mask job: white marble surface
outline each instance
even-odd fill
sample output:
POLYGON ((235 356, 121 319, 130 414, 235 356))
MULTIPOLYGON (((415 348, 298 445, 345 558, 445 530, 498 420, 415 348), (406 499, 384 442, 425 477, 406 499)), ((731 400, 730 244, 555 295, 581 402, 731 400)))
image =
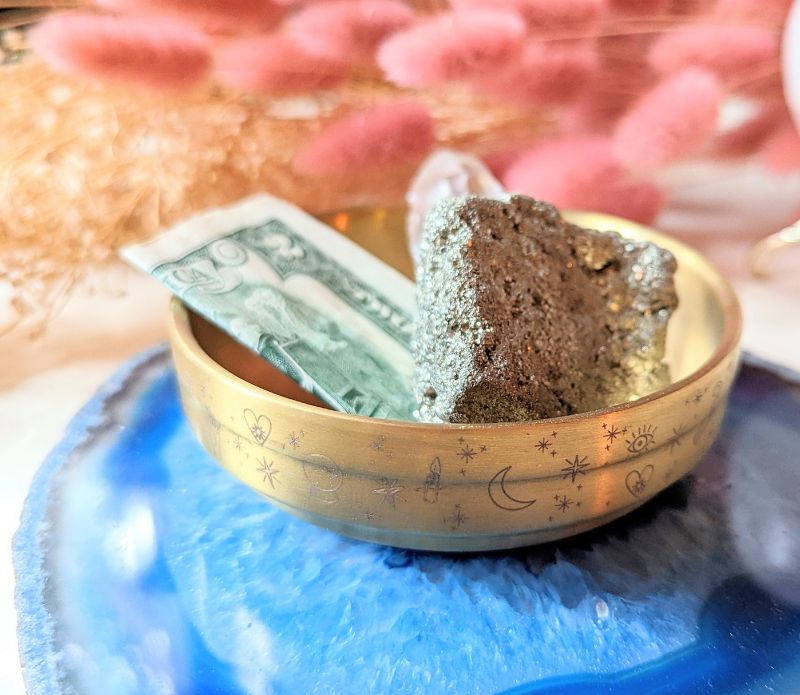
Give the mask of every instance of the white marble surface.
MULTIPOLYGON (((77 291, 43 337, 32 342, 20 331, 0 339, 0 439, 3 443, 0 472, 0 693, 11 695, 24 692, 16 642, 10 541, 17 525, 27 487, 38 465, 59 440, 72 415, 128 356, 165 338, 166 292, 148 279, 138 277, 120 265, 113 276, 128 289, 122 298, 77 291)), ((745 316, 744 347, 762 357, 800 369, 800 248, 776 259, 775 276, 767 283, 749 280, 744 257, 754 237, 783 220, 794 189, 800 202, 800 179, 781 182, 780 198, 742 196, 738 210, 717 208, 719 221, 703 226, 720 232, 682 236, 702 249, 724 270, 739 292, 745 316)), ((700 214, 707 224, 717 190, 702 176, 683 178, 684 186, 676 185, 673 210, 657 226, 670 231, 691 229, 700 214)), ((748 174, 738 185, 749 192, 752 182, 748 174)), ((0 304, 0 325, 9 317, 0 304)), ((730 177, 724 190, 729 194, 734 179, 730 177)))

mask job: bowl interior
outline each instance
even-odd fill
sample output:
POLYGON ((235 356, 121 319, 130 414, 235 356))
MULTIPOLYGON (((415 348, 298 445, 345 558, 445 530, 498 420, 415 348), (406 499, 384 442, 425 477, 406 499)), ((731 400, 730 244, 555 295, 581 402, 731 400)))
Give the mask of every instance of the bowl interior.
MULTIPOLYGON (((567 212, 564 217, 575 223, 590 228, 615 231, 631 239, 652 241, 669 250, 678 258, 678 268, 674 277, 680 305, 670 320, 667 337, 666 356, 672 383, 690 376, 710 360, 726 339, 725 305, 720 303, 720 296, 733 303, 729 289, 715 273, 708 273, 708 263, 697 253, 676 240, 631 222, 595 213, 567 212)), ((190 313, 192 330, 199 344, 212 359, 228 371, 254 385, 301 402, 327 408, 326 404, 305 391, 263 359, 196 314, 190 313)), ((320 216, 324 221, 409 277, 413 277, 413 266, 406 245, 403 208, 389 209, 367 209, 333 213, 320 216)))

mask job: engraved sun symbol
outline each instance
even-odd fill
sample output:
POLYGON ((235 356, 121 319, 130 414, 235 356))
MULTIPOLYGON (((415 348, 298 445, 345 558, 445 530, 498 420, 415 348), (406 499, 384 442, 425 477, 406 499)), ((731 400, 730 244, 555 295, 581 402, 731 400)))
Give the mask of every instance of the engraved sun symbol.
POLYGON ((273 468, 274 464, 274 461, 267 462, 266 458, 262 457, 257 470, 263 475, 262 482, 268 482, 273 490, 275 487, 275 482, 277 482, 277 475, 279 470, 273 468))
POLYGON ((586 462, 587 457, 580 458, 578 454, 576 454, 573 460, 565 459, 565 462, 569 465, 561 469, 564 474, 562 477, 563 479, 570 478, 572 483, 574 483, 577 476, 586 474, 585 470, 590 464, 586 462))
POLYGON ((566 495, 562 497, 556 494, 555 498, 556 502, 555 507, 563 513, 569 510, 570 506, 573 504, 573 500, 569 499, 566 495))
POLYGON ((686 428, 684 424, 682 424, 675 428, 673 426, 672 430, 673 434, 669 439, 667 443, 670 454, 676 446, 680 446, 683 442, 682 440, 686 433, 686 428))
POLYGON ((391 506, 394 507, 396 503, 397 497, 402 490, 403 486, 398 485, 398 480, 381 479, 380 486, 372 491, 376 494, 381 495, 381 499, 379 504, 385 502, 391 506))
POLYGON ((288 435, 287 439, 287 443, 294 449, 296 449, 300 446, 301 440, 304 436, 304 432, 302 430, 297 433, 293 431, 288 435))
POLYGON ((445 522, 449 524, 452 530, 455 530, 463 525, 469 518, 463 511, 460 504, 456 504, 452 515, 444 519, 445 522))
POLYGON ((545 451, 549 448, 551 443, 549 439, 543 438, 536 444, 536 448, 541 452, 545 451))
POLYGON ((658 427, 650 424, 645 426, 641 426, 631 438, 625 440, 628 451, 632 454, 636 455, 645 453, 655 443, 655 433, 658 427))
POLYGON ((466 443, 460 452, 458 452, 458 456, 462 458, 465 462, 469 462, 477 456, 477 452, 468 445, 466 443))

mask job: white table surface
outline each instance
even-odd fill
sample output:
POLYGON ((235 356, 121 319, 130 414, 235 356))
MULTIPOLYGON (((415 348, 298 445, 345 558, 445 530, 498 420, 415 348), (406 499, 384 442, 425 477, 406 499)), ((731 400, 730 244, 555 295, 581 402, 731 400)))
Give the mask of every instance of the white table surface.
MULTIPOLYGON (((14 583, 10 543, 17 526, 26 491, 35 470, 60 438, 74 413, 128 356, 165 338, 167 295, 157 284, 120 266, 111 271, 114 284, 124 286, 127 292, 121 297, 77 291, 51 324, 45 335, 33 342, 19 330, 0 339, 0 439, 3 443, 0 465, 0 693, 11 695, 24 692, 16 639, 16 618, 13 600, 14 583)), ((800 250, 788 252, 776 261, 776 276, 768 283, 752 281, 746 274, 745 256, 753 238, 752 230, 773 227, 786 218, 786 191, 772 184, 762 197, 743 196, 739 210, 727 209, 716 227, 720 233, 683 237, 703 249, 725 272, 738 291, 745 315, 744 347, 759 356, 800 369, 800 250)), ((719 193, 704 176, 696 176, 678 190, 672 212, 662 218, 658 226, 669 231, 694 226, 698 215, 708 214, 707 202, 719 193)), ((724 192, 728 202, 731 182, 751 191, 752 180, 747 176, 727 180, 724 192)), ((0 285, 0 328, 9 315, 0 285)), ((779 183, 797 190, 796 200, 800 201, 800 177, 779 183)))

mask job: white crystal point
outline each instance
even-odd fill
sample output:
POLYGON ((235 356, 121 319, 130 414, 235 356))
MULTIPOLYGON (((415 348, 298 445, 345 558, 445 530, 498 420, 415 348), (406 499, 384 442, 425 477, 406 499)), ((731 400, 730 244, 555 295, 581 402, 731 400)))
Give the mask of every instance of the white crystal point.
POLYGON ((409 250, 416 266, 419 260, 419 247, 426 213, 440 200, 451 197, 463 197, 469 195, 480 195, 491 198, 500 197, 505 194, 505 189, 478 158, 470 154, 445 149, 441 149, 430 155, 423 163, 417 171, 406 194, 406 200, 409 207, 406 226, 409 250))

